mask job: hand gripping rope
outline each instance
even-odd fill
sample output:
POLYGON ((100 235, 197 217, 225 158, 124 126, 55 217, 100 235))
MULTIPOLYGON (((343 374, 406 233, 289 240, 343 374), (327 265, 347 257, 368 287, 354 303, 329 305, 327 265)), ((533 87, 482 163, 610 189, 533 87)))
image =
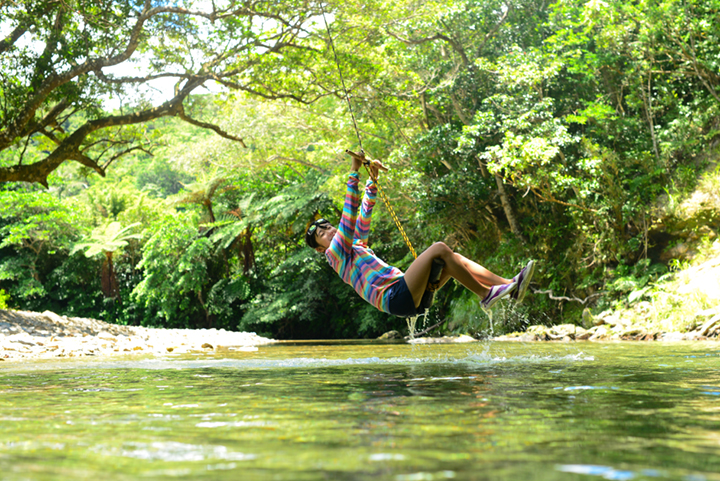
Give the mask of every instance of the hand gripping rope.
POLYGON ((377 178, 369 168, 370 160, 366 159, 363 150, 358 154, 349 150, 345 150, 347 154, 361 161, 365 167, 370 177, 376 185, 379 193, 391 217, 395 223, 399 231, 410 251, 416 260, 417 255, 400 221, 390 203, 388 198, 378 182, 377 178))

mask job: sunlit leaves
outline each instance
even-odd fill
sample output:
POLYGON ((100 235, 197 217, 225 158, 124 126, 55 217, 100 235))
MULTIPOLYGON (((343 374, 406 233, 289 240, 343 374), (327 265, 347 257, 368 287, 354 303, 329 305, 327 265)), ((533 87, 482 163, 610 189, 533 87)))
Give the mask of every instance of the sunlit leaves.
POLYGON ((138 239, 142 237, 140 234, 131 234, 130 232, 141 224, 138 223, 123 227, 120 222, 110 222, 93 230, 86 242, 82 242, 75 245, 73 252, 80 250, 85 250, 86 257, 93 257, 102 253, 111 253, 116 251, 127 245, 129 239, 138 239))

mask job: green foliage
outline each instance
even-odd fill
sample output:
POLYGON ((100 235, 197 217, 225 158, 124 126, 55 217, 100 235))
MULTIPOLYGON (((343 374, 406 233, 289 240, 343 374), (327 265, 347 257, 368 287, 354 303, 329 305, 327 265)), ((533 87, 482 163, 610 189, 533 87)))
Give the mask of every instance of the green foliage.
POLYGON ((192 182, 193 178, 189 174, 173 169, 167 159, 162 158, 153 161, 137 172, 136 177, 136 187, 141 190, 147 192, 156 197, 165 198, 169 196, 177 194, 183 187, 183 185, 192 182))
MULTIPOLYGON (((714 2, 616 2, 565 0, 550 4, 521 0, 509 6, 497 0, 411 1, 351 0, 329 6, 333 39, 366 151, 392 168, 380 181, 418 251, 440 240, 501 275, 512 276, 530 257, 539 261, 534 286, 605 309, 623 303, 638 307, 651 300, 668 261, 660 254, 690 238, 711 237, 718 229, 717 178, 699 178, 712 159, 720 128, 719 36, 714 2)), ((222 56, 231 38, 242 49, 278 38, 272 28, 239 15, 213 23, 165 16, 149 20, 150 37, 141 37, 141 50, 159 62, 150 69, 190 72, 188 51, 218 59, 217 67, 239 73, 251 62, 251 76, 224 82, 234 93, 184 96, 185 113, 211 122, 246 145, 175 118, 158 118, 139 126, 89 135, 81 146, 89 156, 153 143, 155 157, 136 147, 99 179, 88 166, 56 169, 49 194, 20 187, 0 193, 0 281, 15 303, 34 308, 52 307, 128 323, 174 327, 219 327, 247 329, 282 338, 375 336, 388 329, 403 329, 404 322, 378 312, 362 300, 327 267, 325 261, 302 244, 307 221, 318 214, 335 222, 340 216, 349 161, 341 151, 359 148, 323 25, 312 23, 314 5, 270 2, 257 5, 279 19, 288 14, 304 25, 300 48, 222 56), (70 251, 80 237, 89 253, 111 252, 117 286, 112 299, 103 299, 103 261, 70 251), (124 245, 121 227, 132 225, 140 232, 124 245), (208 43, 195 42, 207 33, 208 43)), ((444 328, 455 333, 486 334, 491 326, 472 295, 452 283, 438 294, 433 314, 449 321, 444 328)), ((578 305, 535 295, 525 307, 501 309, 494 320, 495 332, 579 317, 578 305)), ((126 94, 120 84, 102 82, 88 75, 66 94, 83 115, 68 117, 61 129, 72 133, 89 120, 105 117, 98 98, 126 94)), ((374 251, 391 264, 406 269, 413 260, 380 201, 376 207, 370 240, 374 251)), ((4 65, 26 69, 3 68, 6 118, 23 106, 26 81, 34 78, 35 53, 12 50, 4 65)), ((0 152, 0 166, 36 161, 58 145, 52 137, 38 132, 0 152)), ((95 53, 72 21, 62 36, 60 59, 71 60, 95 53)), ((37 22, 48 22, 42 11, 4 7, 16 23, 36 12, 37 22)), ((55 96, 38 111, 39 120, 64 96, 55 96)), ((131 7, 120 2, 119 10, 105 14, 124 19, 131 7)), ((45 129, 60 142, 69 135, 50 125, 45 129)), ((115 47, 108 32, 99 43, 115 47)), ((45 23, 35 36, 49 32, 45 23)))
POLYGON ((43 285, 43 273, 66 254, 69 247, 78 234, 76 212, 48 193, 40 192, 0 191, 0 281, 9 281, 13 283, 8 292, 16 299, 24 299, 46 295, 46 291, 43 285))
POLYGON ((141 223, 133 224, 123 228, 120 222, 110 222, 105 225, 95 229, 91 234, 89 241, 76 244, 71 253, 81 250, 88 249, 84 252, 86 257, 94 257, 102 253, 111 253, 116 251, 127 245, 129 239, 138 239, 142 237, 140 234, 129 234, 130 231, 141 223))
POLYGON ((3 2, 0 7, 4 35, 0 55, 0 179, 5 182, 37 182, 47 187, 49 177, 63 162, 73 160, 101 176, 119 158, 155 147, 157 141, 150 122, 166 116, 175 116, 195 126, 213 130, 224 137, 239 142, 243 140, 213 123, 215 110, 200 98, 190 98, 191 94, 213 79, 227 89, 247 92, 266 98, 290 98, 307 101, 327 91, 310 78, 307 64, 317 51, 315 37, 310 30, 318 9, 311 3, 295 1, 280 3, 263 1, 238 9, 234 1, 218 4, 187 0, 181 5, 144 3, 128 0, 114 0, 102 3, 78 1, 68 3, 42 0, 37 2, 3 2), (109 113, 104 105, 111 102, 117 106, 119 112, 109 113), (175 88, 156 84, 158 80, 172 82, 175 88))
POLYGON ((184 325, 197 326, 201 317, 202 302, 211 244, 207 238, 198 236, 187 216, 168 216, 143 248, 143 258, 137 267, 146 273, 143 279, 133 290, 133 296, 143 307, 155 309, 161 319, 156 322, 167 327, 179 327, 184 325))
POLYGON ((3 289, 0 289, 0 309, 8 309, 8 305, 7 302, 9 301, 10 297, 3 289))
POLYGON ((631 266, 627 266, 623 265, 619 266, 612 281, 607 283, 607 288, 611 291, 627 295, 627 300, 631 304, 641 299, 647 292, 649 283, 658 279, 669 271, 663 264, 651 264, 650 259, 644 259, 631 266))

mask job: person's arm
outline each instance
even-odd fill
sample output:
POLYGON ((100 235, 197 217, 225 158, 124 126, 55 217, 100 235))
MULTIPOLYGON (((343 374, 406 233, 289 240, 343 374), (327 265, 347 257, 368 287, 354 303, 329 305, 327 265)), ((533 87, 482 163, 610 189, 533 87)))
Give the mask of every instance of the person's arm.
POLYGON ((357 216, 359 200, 359 192, 358 188, 359 178, 359 173, 353 170, 349 175, 343 211, 337 232, 334 237, 329 248, 330 255, 337 258, 342 257, 347 257, 351 254, 357 216))
MULTIPOLYGON (((343 212, 338 230, 326 254, 331 258, 338 260, 341 257, 350 257, 352 250, 352 243, 355 236, 359 199, 359 192, 358 188, 359 178, 359 170, 365 160, 364 154, 360 156, 355 153, 352 157, 351 171, 348 181, 343 212)), ((379 170, 388 170, 378 161, 374 160, 370 161, 369 168, 376 178, 379 174, 379 170)))
POLYGON ((376 202, 377 186, 371 179, 368 179, 365 190, 359 215, 357 219, 355 230, 355 239, 367 244, 367 240, 369 233, 373 208, 376 202))

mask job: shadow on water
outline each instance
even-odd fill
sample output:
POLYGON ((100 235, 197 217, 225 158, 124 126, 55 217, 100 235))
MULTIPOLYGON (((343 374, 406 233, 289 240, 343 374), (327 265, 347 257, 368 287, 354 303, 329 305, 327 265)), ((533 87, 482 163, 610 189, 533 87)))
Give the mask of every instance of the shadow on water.
POLYGON ((319 342, 284 343, 260 347, 258 351, 138 358, 8 364, 0 374, 2 409, 0 428, 0 463, 4 479, 204 479, 315 480, 537 479, 541 480, 646 479, 720 480, 720 396, 717 344, 542 344, 480 343, 457 345, 412 345, 394 342, 319 342))

